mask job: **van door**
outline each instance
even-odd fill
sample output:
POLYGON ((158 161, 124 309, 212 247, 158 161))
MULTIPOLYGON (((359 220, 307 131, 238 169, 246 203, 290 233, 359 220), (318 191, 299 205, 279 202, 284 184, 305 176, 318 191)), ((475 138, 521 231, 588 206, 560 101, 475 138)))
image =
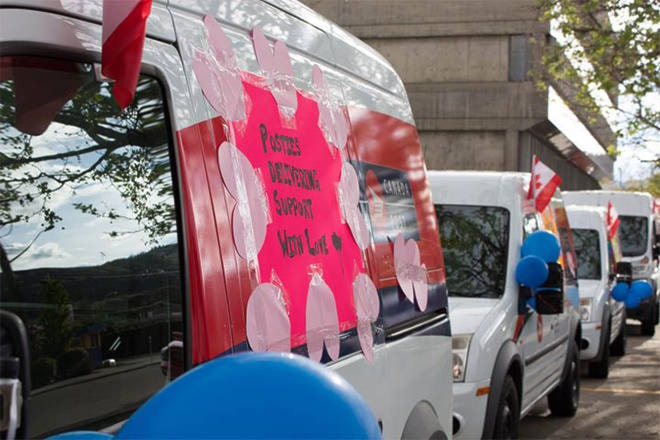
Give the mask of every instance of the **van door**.
MULTIPOLYGON (((541 315, 532 309, 527 309, 527 313, 519 315, 517 327, 520 327, 518 340, 522 347, 522 351, 524 359, 523 397, 521 407, 521 411, 526 411, 530 405, 537 401, 556 379, 557 373, 557 366, 552 353, 555 342, 554 324, 556 326, 556 315, 541 315)), ((534 231, 544 228, 541 216, 530 211, 523 218, 523 239, 534 231)))
POLYGON ((3 192, 0 218, 2 267, 1 308, 14 312, 25 322, 30 343, 33 391, 30 396, 30 436, 41 437, 74 429, 110 429, 191 364, 190 303, 189 289, 200 295, 195 301, 215 311, 219 327, 228 322, 226 303, 218 286, 222 285, 216 230, 207 220, 213 217, 205 175, 197 173, 200 163, 195 148, 181 149, 174 137, 176 128, 187 123, 190 101, 179 55, 174 46, 170 15, 162 4, 154 4, 144 47, 143 65, 134 100, 122 113, 112 99, 112 84, 100 75, 101 8, 74 2, 54 3, 33 11, 27 1, 23 8, 0 8, 0 158, 0 184, 3 192), (218 294, 205 295, 211 288, 218 294))

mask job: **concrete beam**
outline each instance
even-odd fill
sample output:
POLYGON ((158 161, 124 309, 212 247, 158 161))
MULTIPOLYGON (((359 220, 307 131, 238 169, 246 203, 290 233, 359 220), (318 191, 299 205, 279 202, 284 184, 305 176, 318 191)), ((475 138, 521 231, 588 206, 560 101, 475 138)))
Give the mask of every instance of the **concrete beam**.
POLYGON ((459 132, 421 131, 420 139, 424 153, 425 161, 428 169, 439 170, 504 170, 504 152, 505 132, 498 131, 459 132))
POLYGON ((495 129, 504 130, 511 129, 524 130, 547 118, 547 94, 538 91, 532 82, 490 82, 488 83, 418 83, 405 85, 408 93, 416 123, 423 130, 444 130, 451 129, 468 130, 482 129, 489 130, 495 129))
POLYGON ((537 21, 539 11, 535 0, 409 0, 403 1, 397 0, 302 0, 306 5, 344 27, 351 26, 369 26, 388 25, 393 23, 406 24, 430 24, 476 22, 484 22, 537 21))
POLYGON ((506 35, 498 37, 464 37, 405 39, 378 39, 365 41, 388 60, 406 83, 441 82, 466 82, 507 81, 509 64, 509 39, 506 35))

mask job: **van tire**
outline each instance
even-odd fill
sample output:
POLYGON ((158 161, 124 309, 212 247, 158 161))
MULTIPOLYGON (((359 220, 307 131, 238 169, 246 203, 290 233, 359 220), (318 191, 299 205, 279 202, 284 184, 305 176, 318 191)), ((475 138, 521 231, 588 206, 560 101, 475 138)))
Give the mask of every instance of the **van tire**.
POLYGON ((649 311, 647 319, 641 322, 641 334, 647 336, 655 336, 655 326, 658 321, 658 314, 657 299, 651 297, 651 301, 649 303, 649 311))
POLYGON ((602 348, 599 360, 589 362, 588 367, 588 372, 590 377, 604 379, 608 377, 609 371, 609 353, 610 355, 609 347, 606 345, 609 343, 610 335, 610 329, 608 328, 607 332, 601 336, 606 341, 602 344, 602 348))
POLYGON ((626 351, 626 338, 625 319, 626 321, 625 310, 622 321, 622 322, 619 334, 613 342, 610 347, 610 354, 613 356, 624 356, 626 351))
POLYGON ((579 364, 579 354, 577 344, 572 340, 569 347, 569 352, 570 356, 565 375, 560 383, 548 396, 548 405, 553 416, 564 417, 573 417, 576 413, 579 406, 580 383, 579 364))
POLYGON ((655 334, 655 317, 653 316, 647 320, 641 322, 641 334, 647 336, 654 336, 655 334))
POLYGON ((520 421, 520 406, 517 388, 514 381, 509 374, 505 379, 498 403, 497 416, 495 423, 493 435, 493 439, 513 439, 518 438, 518 434, 520 421))

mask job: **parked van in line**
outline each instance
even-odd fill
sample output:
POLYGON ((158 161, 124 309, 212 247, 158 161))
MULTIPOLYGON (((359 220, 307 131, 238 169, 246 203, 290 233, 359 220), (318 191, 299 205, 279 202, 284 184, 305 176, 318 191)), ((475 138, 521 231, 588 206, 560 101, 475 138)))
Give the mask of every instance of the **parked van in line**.
POLYGON ((578 275, 580 294, 580 314, 582 322, 582 333, 580 358, 588 362, 588 370, 590 377, 607 378, 609 371, 609 355, 624 356, 626 347, 625 326, 625 303, 613 300, 611 293, 616 281, 616 262, 621 260, 621 254, 618 242, 618 231, 608 243, 606 225, 606 210, 602 208, 577 205, 567 205, 566 210, 571 226, 578 262, 578 275))
POLYGON ((570 204, 589 205, 607 208, 607 204, 611 201, 619 216, 619 234, 623 261, 632 263, 633 280, 646 280, 651 284, 653 292, 652 297, 642 301, 639 307, 627 310, 627 318, 634 319, 641 322, 641 332, 645 335, 654 335, 659 316, 658 285, 657 279, 658 267, 657 259, 659 254, 660 232, 656 230, 653 214, 654 200, 649 193, 598 190, 592 191, 567 191, 563 193, 565 201, 570 204))
POLYGON ((429 171, 429 177, 443 245, 447 274, 454 355, 454 410, 455 438, 516 438, 520 419, 541 399, 547 396, 552 414, 562 416, 574 416, 579 405, 579 345, 582 335, 578 309, 578 294, 576 260, 569 223, 558 191, 541 214, 527 198, 530 177, 529 173, 461 171, 429 171), (541 230, 550 231, 560 241, 561 249, 555 287, 560 294, 557 308, 550 310, 541 309, 543 302, 536 293, 536 306, 532 307, 530 289, 520 286, 516 280, 516 269, 521 259, 521 246, 526 238, 541 230))
POLYGON ((32 390, 25 395, 31 406, 23 421, 33 438, 75 429, 116 429, 113 424, 124 420, 147 398, 180 373, 219 356, 244 351, 290 351, 324 363, 348 380, 369 404, 386 438, 451 438, 451 343, 443 256, 420 143, 403 83, 389 64, 371 48, 301 4, 290 0, 240 2, 195 0, 153 0, 140 74, 134 101, 122 112, 112 98, 113 84, 101 75, 102 8, 100 0, 0 0, 0 136, 2 296, 2 309, 18 314, 27 329, 32 368, 32 390))

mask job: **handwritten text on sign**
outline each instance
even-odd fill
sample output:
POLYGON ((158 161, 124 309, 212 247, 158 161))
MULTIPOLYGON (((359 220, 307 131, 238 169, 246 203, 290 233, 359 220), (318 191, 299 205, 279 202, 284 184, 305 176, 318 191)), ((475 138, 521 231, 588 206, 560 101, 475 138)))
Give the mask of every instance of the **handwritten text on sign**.
POLYGON ((297 346, 305 342, 305 314, 306 298, 312 270, 321 269, 324 279, 334 294, 341 331, 355 327, 357 321, 353 304, 352 283, 357 271, 364 272, 360 251, 347 225, 342 220, 337 191, 342 165, 342 157, 336 148, 329 146, 318 124, 318 108, 315 101, 299 94, 295 124, 283 124, 274 97, 267 88, 244 81, 245 92, 252 104, 246 126, 239 127, 235 122, 236 145, 248 159, 263 181, 272 221, 268 226, 265 242, 258 255, 258 260, 262 281, 269 281, 274 270, 287 292, 291 302, 289 311, 292 325, 292 345, 297 346))

